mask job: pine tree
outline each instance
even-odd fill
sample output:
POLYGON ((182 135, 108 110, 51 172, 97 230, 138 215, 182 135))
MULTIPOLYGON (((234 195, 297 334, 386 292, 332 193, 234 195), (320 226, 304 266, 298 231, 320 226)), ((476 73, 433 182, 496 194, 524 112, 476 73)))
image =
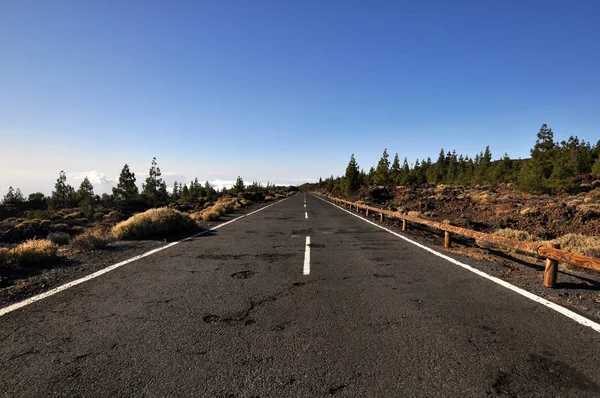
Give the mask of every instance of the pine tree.
POLYGON ((12 186, 10 186, 6 195, 4 196, 3 201, 4 204, 15 204, 24 202, 25 200, 19 188, 18 187, 15 191, 12 186))
POLYGON ((165 203, 168 196, 166 184, 161 178, 161 173, 160 169, 157 165, 155 156, 152 161, 148 176, 145 181, 142 187, 143 193, 147 198, 152 206, 159 206, 165 203))
POLYGON ((66 183, 66 176, 65 172, 61 170, 59 177, 55 185, 55 189, 52 193, 49 201, 49 205, 51 209, 58 210, 73 206, 76 201, 75 192, 74 188, 66 183))
POLYGON ((387 147, 384 151, 382 156, 378 163, 376 170, 375 168, 374 182, 375 184, 384 185, 389 182, 389 176, 390 172, 389 167, 390 167, 389 156, 387 152, 387 147))
POLYGON ((553 132, 544 123, 538 132, 536 142, 531 152, 531 158, 521 169, 518 178, 518 185, 521 190, 536 193, 547 193, 552 190, 552 186, 550 179, 552 175, 554 167, 553 161, 556 157, 557 153, 557 147, 553 140, 553 132))
POLYGON ((401 171, 398 153, 396 153, 390 171, 390 176, 391 182, 395 184, 396 185, 400 184, 400 181, 401 171))
POLYGON ((138 197, 139 191, 136 182, 135 174, 130 171, 129 166, 125 164, 121 172, 119 177, 119 181, 116 188, 112 189, 114 199, 117 201, 129 201, 138 197))
POLYGON ((187 185, 185 184, 184 183, 183 188, 181 194, 181 198, 184 199, 186 199, 190 197, 190 191, 187 185))
POLYGON ((206 181, 204 186, 204 190, 206 193, 207 201, 212 202, 215 200, 216 200, 217 194, 216 190, 210 185, 208 181, 206 181))
POLYGON ((179 194, 180 187, 178 182, 176 181, 175 181, 173 186, 173 190, 171 198, 173 201, 177 201, 180 197, 180 192, 179 194))
POLYGON ((352 154, 345 173, 341 188, 344 195, 350 195, 357 191, 360 187, 360 174, 358 165, 355 159, 354 154, 352 154))
POLYGON ((236 182, 233 188, 234 192, 237 193, 243 193, 245 190, 245 186, 243 180, 241 176, 238 176, 236 180, 236 182))
POLYGON ((600 157, 598 157, 594 163, 592 168, 591 173, 596 176, 600 176, 600 157))
POLYGON ((87 176, 86 176, 80 185, 80 186, 76 193, 76 198, 80 208, 85 211, 91 210, 93 213, 95 195, 93 190, 93 186, 89 180, 87 176))

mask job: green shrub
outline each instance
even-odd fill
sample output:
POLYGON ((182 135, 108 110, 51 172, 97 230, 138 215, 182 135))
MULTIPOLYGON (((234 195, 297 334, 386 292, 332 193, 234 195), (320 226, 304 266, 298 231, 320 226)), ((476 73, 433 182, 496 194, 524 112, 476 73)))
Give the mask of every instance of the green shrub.
POLYGON ((112 228, 112 231, 117 238, 122 239, 132 239, 141 238, 171 234, 179 231, 193 228, 197 225, 189 216, 176 210, 163 207, 164 208, 151 209, 133 216, 125 221, 119 223, 112 228))
POLYGON ((28 210, 30 211, 25 211, 25 218, 30 220, 37 219, 47 219, 51 217, 52 216, 52 212, 45 210, 28 210))

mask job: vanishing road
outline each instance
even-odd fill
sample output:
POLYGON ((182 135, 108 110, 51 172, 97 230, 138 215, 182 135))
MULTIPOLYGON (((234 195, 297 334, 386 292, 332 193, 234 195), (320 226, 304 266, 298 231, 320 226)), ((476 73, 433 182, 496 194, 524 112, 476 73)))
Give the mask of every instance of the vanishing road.
POLYGON ((122 396, 295 397, 345 396, 350 397, 453 396, 600 396, 600 334, 555 311, 405 241, 314 196, 301 193, 211 232, 163 250, 56 294, 0 316, 0 395, 5 397, 86 396, 118 397, 122 396))

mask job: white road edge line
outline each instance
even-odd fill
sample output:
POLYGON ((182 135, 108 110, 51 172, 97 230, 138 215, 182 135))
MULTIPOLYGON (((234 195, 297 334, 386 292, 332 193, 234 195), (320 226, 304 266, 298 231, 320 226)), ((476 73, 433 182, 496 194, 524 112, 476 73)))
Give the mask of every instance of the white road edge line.
POLYGON ((310 236, 306 237, 305 251, 304 264, 303 271, 303 275, 309 275, 310 273, 310 236))
POLYGON ((309 218, 308 217, 308 215, 306 211, 305 213, 305 219, 309 218))
POLYGON ((591 328, 597 332, 600 332, 600 324, 580 315, 557 304, 545 299, 496 277, 490 275, 469 265, 463 263, 410 239, 387 228, 377 224, 345 209, 338 206, 319 197, 317 198, 364 221, 388 232, 416 246, 448 261, 464 268, 480 276, 500 285, 549 308, 575 321, 580 324, 591 328))
POLYGON ((189 240, 220 228, 270 207, 288 199, 289 197, 271 204, 249 213, 238 217, 234 219, 183 239, 152 250, 142 254, 107 267, 86 276, 67 283, 40 294, 36 295, 25 300, 21 301, 0 309, 0 317, 11 312, 48 297, 90 280, 135 261, 189 240))

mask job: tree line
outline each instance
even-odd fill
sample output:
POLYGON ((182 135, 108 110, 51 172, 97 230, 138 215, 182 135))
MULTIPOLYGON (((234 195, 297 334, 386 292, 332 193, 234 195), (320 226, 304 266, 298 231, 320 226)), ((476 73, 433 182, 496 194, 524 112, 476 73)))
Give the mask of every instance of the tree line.
POLYGON ((219 193, 207 180, 203 185, 197 179, 187 184, 175 181, 171 192, 169 192, 155 157, 151 163, 148 176, 143 182, 141 192, 136 184, 136 177, 126 163, 121 170, 117 186, 112 188, 112 194, 105 193, 101 195, 95 194, 93 186, 86 175, 77 190, 66 182, 67 178, 65 172, 61 171, 50 196, 45 196, 42 192, 31 193, 26 200, 19 188, 9 187, 7 194, 3 198, 3 204, 25 204, 27 208, 43 210, 47 209, 54 210, 79 207, 83 211, 92 213, 99 207, 118 210, 126 213, 146 210, 148 208, 164 206, 171 203, 188 204, 195 202, 212 202, 224 194, 252 193, 261 194, 272 191, 277 187, 268 183, 264 186, 257 182, 247 185, 243 181, 242 177, 238 176, 235 185, 230 189, 223 188, 219 193))
POLYGON ((512 183, 519 191, 540 194, 573 193, 580 191, 582 181, 600 177, 600 140, 593 145, 572 135, 567 141, 555 142, 552 130, 544 123, 537 134, 537 139, 531 151, 531 158, 523 160, 512 160, 506 152, 500 160, 493 161, 489 146, 473 158, 451 151, 441 150, 435 162, 429 157, 409 165, 407 158, 401 163, 397 152, 391 164, 388 152, 386 148, 377 165, 370 168, 368 172, 360 169, 353 153, 343 177, 320 179, 318 185, 332 193, 347 195, 353 194, 361 187, 373 185, 405 185, 442 184, 467 186, 512 183))

